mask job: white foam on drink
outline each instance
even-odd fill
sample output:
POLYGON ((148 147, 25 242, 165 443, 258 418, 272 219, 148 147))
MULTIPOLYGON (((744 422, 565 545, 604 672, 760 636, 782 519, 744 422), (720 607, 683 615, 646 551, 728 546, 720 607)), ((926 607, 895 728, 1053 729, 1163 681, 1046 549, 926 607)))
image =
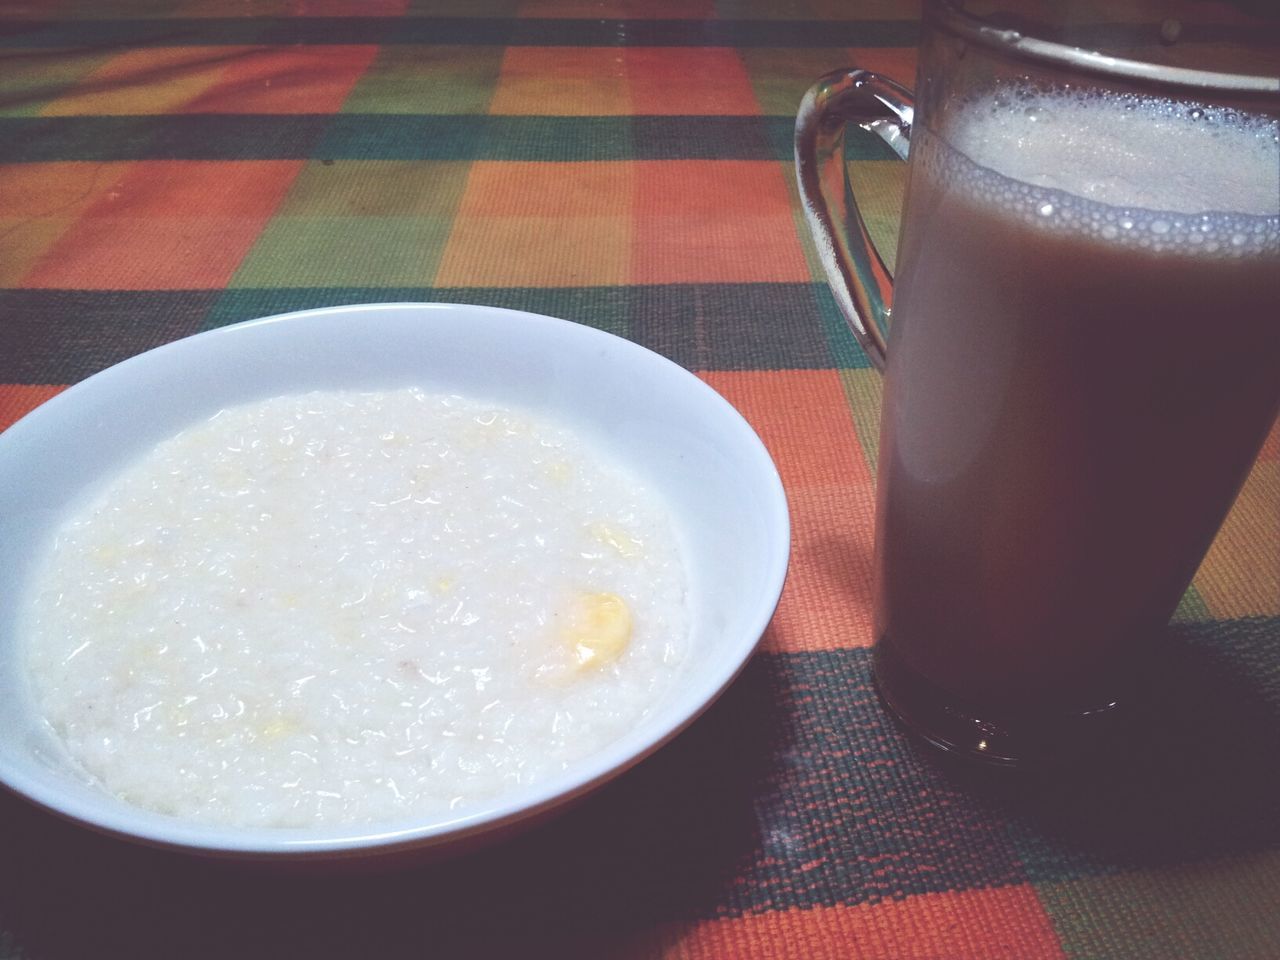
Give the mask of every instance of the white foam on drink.
POLYGON ((1174 100, 1070 91, 1003 87, 963 106, 947 129, 947 139, 972 165, 942 151, 924 151, 931 176, 1006 210, 1026 222, 1162 251, 1247 256, 1280 252, 1280 126, 1275 119, 1174 100))

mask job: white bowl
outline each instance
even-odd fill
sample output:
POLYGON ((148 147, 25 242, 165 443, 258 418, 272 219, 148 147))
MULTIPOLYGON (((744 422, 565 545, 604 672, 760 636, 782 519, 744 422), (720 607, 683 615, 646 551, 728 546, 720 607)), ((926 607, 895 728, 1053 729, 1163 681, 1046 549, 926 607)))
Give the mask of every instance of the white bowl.
POLYGON ((525 824, 603 784, 670 740, 717 698, 749 659, 777 605, 789 558, 789 524, 784 493, 774 465, 758 437, 731 405, 696 377, 664 358, 624 339, 567 321, 503 309, 446 304, 378 304, 303 311, 230 326, 162 346, 116 365, 61 393, 0 435, 0 782, 46 808, 99 830, 144 842, 212 855, 284 861, 348 858, 418 851, 454 851, 525 824), (88 783, 75 771, 32 707, 17 652, 15 613, 37 557, 65 507, 94 484, 166 437, 227 405, 284 393, 317 389, 386 388, 411 385, 470 394, 538 410, 571 424, 631 466, 660 491, 674 511, 690 577, 691 653, 674 693, 621 740, 580 762, 565 775, 443 818, 296 829, 242 828, 197 824, 130 806, 88 783))

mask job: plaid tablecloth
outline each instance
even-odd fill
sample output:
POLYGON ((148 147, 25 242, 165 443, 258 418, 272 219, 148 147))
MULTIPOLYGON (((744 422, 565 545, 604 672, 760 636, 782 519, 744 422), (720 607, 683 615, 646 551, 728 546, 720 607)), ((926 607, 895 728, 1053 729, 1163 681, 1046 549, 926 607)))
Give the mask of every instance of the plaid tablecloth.
MULTIPOLYGON (((912 0, 650 0, 167 0, 7 2, 0 23, 0 428, 67 385, 140 350, 233 321, 303 307, 365 301, 445 301, 498 304, 566 317, 635 339, 697 372, 745 413, 773 453, 786 485, 795 526, 791 578, 761 651, 722 702, 668 748, 559 820, 481 854, 390 875, 286 877, 159 853, 98 837, 0 794, 0 957, 446 956, 1019 958, 1280 957, 1280 438, 1274 433, 1170 630, 1151 725, 1088 777, 995 778, 943 766, 911 745, 877 707, 869 683, 871 533, 880 383, 845 329, 821 279, 798 207, 791 165, 792 119, 802 91, 816 75, 855 62, 911 82, 917 10, 912 0)), ((874 142, 855 142, 853 167, 874 233, 891 250, 903 168, 874 142)))

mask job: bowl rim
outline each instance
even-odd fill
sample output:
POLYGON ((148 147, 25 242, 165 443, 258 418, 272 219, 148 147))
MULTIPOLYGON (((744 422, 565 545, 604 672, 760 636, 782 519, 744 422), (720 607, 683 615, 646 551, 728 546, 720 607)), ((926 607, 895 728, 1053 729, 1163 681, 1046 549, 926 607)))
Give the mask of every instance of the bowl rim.
POLYGON ((624 337, 582 323, 511 308, 459 303, 363 302, 292 311, 238 322, 176 339, 127 358, 97 372, 53 396, 0 433, 0 458, 8 446, 19 446, 26 437, 43 429, 45 418, 72 404, 78 404, 139 366, 162 363, 213 339, 242 336, 244 331, 267 326, 296 325, 301 329, 311 318, 339 316, 355 312, 444 314, 461 313, 502 323, 540 324, 564 334, 611 345, 631 362, 653 365, 682 380, 736 435, 734 442, 759 468, 753 472, 769 514, 761 518, 768 543, 779 545, 767 562, 767 588, 759 594, 751 620, 738 639, 726 643, 726 654, 708 661, 692 691, 668 717, 660 710, 640 726, 654 728, 648 736, 637 737, 635 730, 573 764, 570 771, 478 803, 458 815, 421 823, 422 817, 380 822, 323 825, 297 828, 241 827, 200 823, 128 806, 104 793, 102 803, 69 798, 54 785, 31 778, 0 759, 0 787, 58 817, 121 839, 188 853, 246 860, 316 860, 394 854, 410 849, 450 846, 546 814, 571 802, 629 770, 678 736, 710 707, 734 681, 755 653, 780 599, 790 560, 790 517, 785 490, 775 464, 762 440, 742 414, 710 385, 671 359, 624 337))

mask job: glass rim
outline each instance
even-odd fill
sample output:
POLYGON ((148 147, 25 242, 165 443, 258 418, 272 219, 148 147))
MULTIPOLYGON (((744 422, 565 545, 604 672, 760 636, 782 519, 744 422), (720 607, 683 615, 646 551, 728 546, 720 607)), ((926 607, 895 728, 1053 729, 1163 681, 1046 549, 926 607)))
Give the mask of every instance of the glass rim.
POLYGON ((1085 73, 1176 88, 1187 91, 1208 91, 1242 95, 1259 95, 1274 97, 1280 95, 1280 77, 1227 73, 1161 65, 1128 58, 1110 56, 1097 51, 1033 37, 1014 29, 998 28, 961 9, 955 0, 925 0, 925 22, 965 40, 1022 60, 1072 69, 1085 73))

